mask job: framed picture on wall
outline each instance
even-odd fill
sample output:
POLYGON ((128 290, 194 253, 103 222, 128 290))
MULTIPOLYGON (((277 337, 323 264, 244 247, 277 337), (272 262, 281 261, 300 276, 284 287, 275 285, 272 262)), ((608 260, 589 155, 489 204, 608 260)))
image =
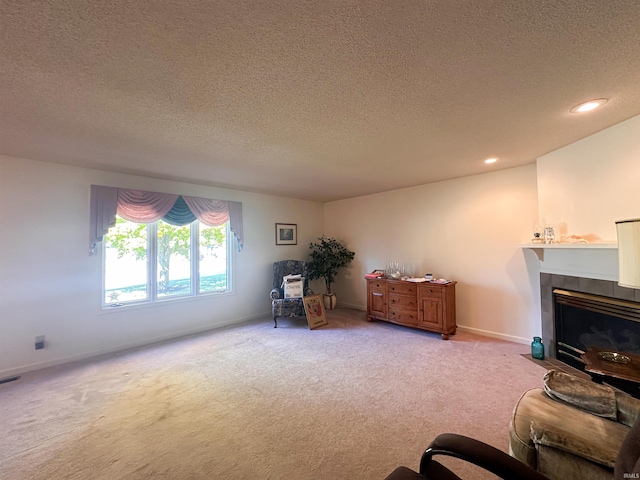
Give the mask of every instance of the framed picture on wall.
POLYGON ((297 245, 297 224, 293 224, 275 223, 275 231, 276 245, 297 245))

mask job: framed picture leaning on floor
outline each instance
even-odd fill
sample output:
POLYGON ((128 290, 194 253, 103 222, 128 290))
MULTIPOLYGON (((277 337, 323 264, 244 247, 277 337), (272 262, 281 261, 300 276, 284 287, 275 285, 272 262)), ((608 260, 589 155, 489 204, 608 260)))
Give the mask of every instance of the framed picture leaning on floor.
POLYGON ((322 295, 312 295, 303 297, 303 302, 308 323, 311 330, 328 324, 325 314, 325 309, 323 304, 322 295))

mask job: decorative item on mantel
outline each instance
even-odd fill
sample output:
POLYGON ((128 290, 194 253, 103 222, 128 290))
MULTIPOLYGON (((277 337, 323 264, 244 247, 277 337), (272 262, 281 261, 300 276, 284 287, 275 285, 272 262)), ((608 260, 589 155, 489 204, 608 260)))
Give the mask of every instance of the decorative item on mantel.
POLYGON ((534 227, 532 242, 534 244, 539 244, 543 243, 543 235, 541 226, 536 224, 534 227))
POLYGON ((544 243, 547 244, 552 244, 556 242, 554 226, 547 225, 544 230, 544 243))
POLYGON ((618 285, 629 288, 640 289, 640 218, 637 219, 618 221, 616 223, 618 242, 619 276, 618 285))
POLYGON ((561 239, 560 243, 565 244, 586 244, 590 242, 581 236, 577 235, 569 235, 567 236, 563 236, 561 239))

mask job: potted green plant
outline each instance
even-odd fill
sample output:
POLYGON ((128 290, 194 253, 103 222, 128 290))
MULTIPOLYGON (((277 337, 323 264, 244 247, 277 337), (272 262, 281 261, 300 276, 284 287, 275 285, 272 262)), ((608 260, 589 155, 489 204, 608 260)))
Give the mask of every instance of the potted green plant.
POLYGON ((339 241, 333 238, 322 236, 314 243, 310 243, 310 255, 311 259, 307 264, 309 280, 313 280, 322 278, 326 286, 326 292, 323 297, 326 309, 331 309, 335 308, 336 302, 336 298, 331 289, 331 286, 334 281, 339 269, 347 266, 354 258, 355 252, 349 250, 339 241))

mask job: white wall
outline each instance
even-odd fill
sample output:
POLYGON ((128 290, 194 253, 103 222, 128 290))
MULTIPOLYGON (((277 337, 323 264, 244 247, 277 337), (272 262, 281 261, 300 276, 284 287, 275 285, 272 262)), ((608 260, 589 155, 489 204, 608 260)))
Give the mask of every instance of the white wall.
POLYGON ((456 280, 457 324, 483 333, 523 342, 540 333, 540 314, 537 265, 527 270, 527 260, 519 245, 529 242, 537 212, 535 164, 474 176, 329 203, 325 205, 325 233, 343 239, 356 254, 354 265, 337 279, 336 288, 339 303, 366 309, 366 285, 362 275, 376 268, 383 268, 391 261, 414 265, 418 276, 430 271, 439 277, 456 280))
POLYGON ((591 242, 616 241, 615 220, 640 218, 640 115, 539 158, 537 164, 539 210, 540 220, 558 227, 561 234, 583 236, 591 242))
MULTIPOLYGON (((539 158, 537 162, 539 213, 541 223, 556 225, 561 235, 579 235, 591 242, 616 242, 617 238, 615 224, 617 220, 640 218, 640 115, 539 158)), ((540 266, 542 272, 555 273, 614 281, 618 280, 618 266, 617 249, 593 249, 587 248, 574 249, 546 250, 540 266)))
POLYGON ((17 373, 220 326, 270 314, 269 292, 272 284, 272 263, 277 260, 291 258, 305 259, 308 254, 308 244, 323 232, 323 204, 285 198, 114 173, 22 159, 0 156, 0 378, 17 373), (205 297, 141 307, 101 311, 101 252, 92 257, 88 256, 89 193, 91 184, 97 184, 239 201, 243 203, 245 248, 234 256, 234 294, 205 297), (275 222, 298 224, 298 246, 275 246, 275 222), (35 335, 46 335, 46 348, 37 351, 33 348, 35 335))
POLYGON ((532 228, 537 222, 555 225, 560 235, 580 235, 592 242, 616 242, 615 220, 640 218, 640 115, 537 159, 537 165, 519 168, 325 204, 325 233, 344 239, 356 254, 356 262, 335 284, 340 303, 364 309, 366 304, 364 273, 385 266, 390 261, 415 264, 418 274, 430 272, 458 281, 457 296, 458 324, 482 333, 523 342, 540 333, 539 271, 613 280, 617 278, 617 254, 615 249, 558 249, 545 252, 542 264, 531 249, 520 249, 520 244, 530 243, 532 228))

